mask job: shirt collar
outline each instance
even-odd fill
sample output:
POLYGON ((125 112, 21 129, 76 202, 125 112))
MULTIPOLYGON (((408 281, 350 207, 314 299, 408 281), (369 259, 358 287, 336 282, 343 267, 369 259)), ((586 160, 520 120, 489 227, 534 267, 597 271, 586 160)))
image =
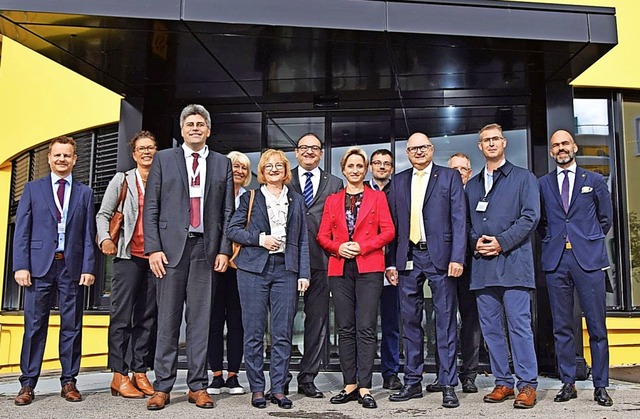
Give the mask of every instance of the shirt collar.
POLYGON ((65 177, 63 178, 59 177, 59 176, 52 172, 51 171, 51 176, 52 184, 54 184, 55 185, 58 181, 60 179, 64 179, 66 180, 68 185, 71 185, 72 183, 72 175, 71 173, 65 177))
MULTIPOLYGON (((577 168, 577 164, 574 159, 574 162, 567 168, 566 169, 567 170, 570 172, 575 174, 577 168)), ((557 170, 557 175, 559 175, 564 172, 563 171, 564 169, 559 166, 557 166, 556 172, 557 170)))
POLYGON ((305 173, 309 172, 313 174, 312 178, 315 177, 319 178, 320 176, 320 170, 318 166, 310 171, 308 171, 306 170, 300 166, 299 167, 299 177, 302 178, 305 176, 305 173))
MULTIPOLYGON (((431 161, 427 167, 421 171, 428 175, 429 175, 432 169, 433 163, 433 161, 431 161)), ((414 167, 413 168, 412 174, 414 175, 418 172, 420 171, 414 167)))
POLYGON ((209 152, 208 147, 206 144, 201 150, 197 151, 195 151, 190 148, 184 143, 181 146, 184 152, 186 158, 187 157, 191 157, 193 153, 198 153, 200 157, 205 158, 207 157, 209 152))

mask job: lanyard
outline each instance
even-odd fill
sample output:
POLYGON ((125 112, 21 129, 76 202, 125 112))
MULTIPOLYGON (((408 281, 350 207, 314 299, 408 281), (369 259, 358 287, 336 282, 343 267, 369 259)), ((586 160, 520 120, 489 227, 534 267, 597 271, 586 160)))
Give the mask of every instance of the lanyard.
MULTIPOLYGON (((200 173, 201 169, 203 165, 199 163, 198 166, 194 172, 193 168, 193 164, 189 165, 188 163, 187 165, 187 169, 190 180, 190 183, 192 187, 196 185, 193 184, 195 180, 200 173)), ((199 156, 199 158, 204 158, 203 156, 199 156)), ((195 157, 191 157, 194 158, 195 160, 195 157)))
MULTIPOLYGON (((67 209, 68 205, 65 206, 63 211, 62 203, 59 200, 58 196, 57 191, 54 191, 54 201, 57 208, 59 212, 61 219, 62 223, 65 219, 66 221, 67 209)), ((63 199, 67 197, 67 193, 70 193, 71 184, 65 179, 65 182, 69 184, 67 187, 65 184, 65 194, 63 199), (67 188, 69 188, 68 192, 67 189, 67 188)), ((59 189, 60 185, 56 183, 56 184, 59 189)))
POLYGON ((135 173, 136 177, 139 187, 139 189, 142 193, 142 194, 144 198, 145 192, 145 187, 138 169, 135 169, 135 173))

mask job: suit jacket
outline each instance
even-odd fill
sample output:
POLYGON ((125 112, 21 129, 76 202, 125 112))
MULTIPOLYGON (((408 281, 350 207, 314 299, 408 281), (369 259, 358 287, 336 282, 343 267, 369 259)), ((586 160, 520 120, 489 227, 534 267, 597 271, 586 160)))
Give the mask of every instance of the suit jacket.
MULTIPOLYGON (((190 220, 189 182, 183 148, 178 147, 160 151, 155 155, 147 181, 143 216, 144 238, 144 247, 146 255, 158 251, 163 251, 167 257, 169 267, 175 267, 182 257, 188 235, 190 220)), ((232 255, 232 246, 226 234, 228 224, 234 209, 234 190, 230 159, 210 149, 207 158, 203 205, 203 221, 205 245, 205 254, 209 265, 213 268, 216 254, 232 255)))
MULTIPOLYGON (((17 209, 13 249, 13 271, 25 269, 30 271, 32 277, 43 277, 49 270, 52 264, 58 241, 57 224, 57 208, 55 204, 50 174, 26 184, 17 209)), ((81 183, 73 180, 67 213, 65 237, 65 264, 72 280, 79 280, 82 273, 95 274, 95 215, 93 191, 81 183)))
MULTIPOLYGON (((233 216, 228 228, 229 239, 243 245, 235 261, 238 269, 258 274, 263 272, 268 260, 269 251, 259 244, 260 233, 271 234, 271 230, 265 197, 261 191, 256 189, 249 225, 245 228, 248 212, 250 193, 243 194, 240 198, 240 204, 233 216)), ((296 272, 299 278, 310 279, 309 242, 306 223, 304 198, 299 194, 288 188, 288 197, 289 205, 287 213, 285 257, 285 266, 287 271, 296 272)))
POLYGON ((565 248, 566 237, 568 236, 573 249, 573 253, 581 268, 587 271, 603 269, 609 266, 605 243, 605 236, 611 227, 613 210, 610 194, 605 180, 602 175, 576 167, 575 179, 568 212, 565 213, 557 180, 558 175, 555 169, 539 179, 542 213, 541 221, 538 230, 542 238, 542 266, 545 271, 554 271, 557 267, 565 248))
MULTIPOLYGON (((384 246, 391 242, 395 236, 395 230, 384 192, 378 191, 365 187, 353 234, 353 240, 359 244, 362 252, 355 258, 359 273, 385 272, 384 246)), ((329 253, 328 276, 343 276, 345 259, 338 254, 338 250, 341 244, 350 240, 347 226, 345 206, 346 192, 344 189, 327 197, 317 239, 319 245, 329 253)))
POLYGON ((96 215, 97 235, 97 241, 99 245, 105 240, 110 238, 109 233, 109 223, 114 214, 123 183, 123 180, 126 176, 127 184, 127 192, 124 200, 123 211, 124 218, 119 240, 118 241, 116 257, 121 258, 130 259, 130 244, 138 217, 138 195, 136 174, 134 168, 124 173, 120 172, 116 174, 110 182, 106 190, 99 210, 96 215))
MULTIPOLYGON (((433 164, 425 196, 423 207, 424 226, 427 244, 432 262, 437 269, 446 271, 450 262, 464 264, 466 247, 466 205, 463 186, 459 172, 455 170, 433 164)), ((396 239, 390 243, 386 257, 388 266, 394 266, 399 270, 404 270, 408 258, 409 244, 411 197, 411 183, 413 175, 413 167, 394 176, 389 190, 388 201, 396 228, 396 239)))
MULTIPOLYGON (((333 175, 321 170, 321 175, 318 189, 309 208, 304 207, 304 211, 307 217, 307 224, 309 240, 309 250, 311 262, 311 268, 317 270, 327 270, 328 259, 326 254, 315 239, 319 230, 321 220, 326 198, 330 195, 337 192, 343 188, 343 183, 341 179, 333 175)), ((289 187, 302 196, 302 189, 299 179, 299 167, 292 169, 292 179, 289 187)))
POLYGON ((507 162, 494 172, 493 186, 487 198, 488 204, 486 211, 482 212, 476 211, 478 202, 485 196, 484 185, 484 169, 467 183, 466 188, 469 212, 469 247, 475 249, 477 241, 483 234, 495 237, 503 250, 498 256, 484 257, 478 254, 474 254, 471 276, 471 290, 479 290, 490 286, 535 288, 535 278, 531 237, 539 221, 540 215, 540 202, 538 186, 535 176, 527 170, 507 162))

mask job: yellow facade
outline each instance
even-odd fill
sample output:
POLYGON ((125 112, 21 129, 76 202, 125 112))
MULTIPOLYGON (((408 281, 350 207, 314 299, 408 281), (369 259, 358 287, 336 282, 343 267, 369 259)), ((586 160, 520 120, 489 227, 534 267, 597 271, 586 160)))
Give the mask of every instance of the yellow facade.
MULTIPOLYGON (((0 68, 0 211, 5 217, 0 223, 0 237, 7 237, 7 232, 11 183, 11 159, 20 153, 59 135, 76 132, 119 121, 121 97, 114 93, 8 38, 0 36, 1 47, 0 68)), ((108 314, 84 315, 82 367, 106 366, 108 314)), ((23 316, 16 314, 0 314, 0 373, 19 372, 19 360, 23 329, 23 316)), ((44 369, 60 369, 57 358, 58 348, 59 317, 52 314, 46 347, 44 369)), ((6 242, 0 240, 0 266, 5 266, 6 242)), ((0 280, 0 296, 4 283, 0 280)))

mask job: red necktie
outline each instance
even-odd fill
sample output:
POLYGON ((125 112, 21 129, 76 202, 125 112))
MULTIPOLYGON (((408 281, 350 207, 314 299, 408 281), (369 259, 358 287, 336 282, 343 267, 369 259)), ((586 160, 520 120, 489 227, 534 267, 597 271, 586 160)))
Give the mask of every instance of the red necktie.
MULTIPOLYGON (((197 228, 200 224, 200 197, 190 197, 190 224, 193 228, 197 228)), ((192 153, 193 161, 192 168, 194 174, 198 168, 198 164, 199 153, 192 153)), ((200 178, 199 173, 191 180, 191 186, 200 186, 200 178)))
POLYGON ((58 209, 58 222, 60 222, 62 218, 62 215, 60 211, 63 210, 64 206, 64 196, 66 183, 67 183, 65 179, 59 179, 57 182, 58 185, 57 192, 58 201, 60 205, 60 209, 58 209))

